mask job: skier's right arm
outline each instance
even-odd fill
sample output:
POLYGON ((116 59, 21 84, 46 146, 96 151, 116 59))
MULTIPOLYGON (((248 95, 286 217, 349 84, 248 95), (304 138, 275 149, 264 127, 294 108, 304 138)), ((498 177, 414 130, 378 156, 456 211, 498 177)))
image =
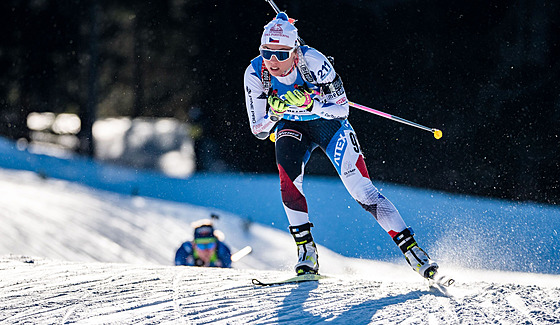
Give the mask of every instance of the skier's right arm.
POLYGON ((275 125, 276 121, 273 121, 267 113, 267 95, 265 92, 261 79, 260 79, 251 64, 245 71, 244 80, 245 94, 246 106, 251 129, 253 134, 258 138, 262 140, 267 139, 268 135, 275 125))

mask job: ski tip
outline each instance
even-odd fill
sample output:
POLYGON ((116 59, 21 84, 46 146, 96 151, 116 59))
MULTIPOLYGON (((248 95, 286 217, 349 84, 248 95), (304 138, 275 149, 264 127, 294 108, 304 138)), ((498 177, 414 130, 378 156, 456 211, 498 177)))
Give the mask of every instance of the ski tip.
POLYGON ((452 278, 444 277, 438 277, 440 278, 428 279, 429 281, 430 286, 438 286, 447 287, 445 288, 452 286, 455 282, 456 281, 452 278))

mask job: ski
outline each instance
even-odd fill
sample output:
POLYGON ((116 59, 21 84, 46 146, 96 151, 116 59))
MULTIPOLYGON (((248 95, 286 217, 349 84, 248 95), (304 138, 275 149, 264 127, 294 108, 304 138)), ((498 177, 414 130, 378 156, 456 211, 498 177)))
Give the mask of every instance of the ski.
POLYGON ((325 276, 317 274, 304 274, 287 279, 279 281, 271 282, 261 282, 260 280, 256 279, 252 279, 252 283, 255 285, 262 286, 267 286, 278 285, 296 283, 306 282, 313 281, 317 281, 321 279, 327 278, 327 276, 325 276))
POLYGON ((454 279, 447 276, 438 274, 436 273, 432 279, 428 279, 429 285, 431 287, 443 287, 447 288, 454 284, 455 280, 454 279))

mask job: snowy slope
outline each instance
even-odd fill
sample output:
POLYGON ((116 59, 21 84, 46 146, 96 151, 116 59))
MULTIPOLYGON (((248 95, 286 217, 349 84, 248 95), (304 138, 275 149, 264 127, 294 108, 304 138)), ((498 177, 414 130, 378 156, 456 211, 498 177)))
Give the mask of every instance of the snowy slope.
MULTIPOLYGON (((134 196, 126 196, 93 189, 64 181, 42 178, 32 172, 18 171, 8 171, 0 169, 0 238, 0 254, 18 254, 72 261, 92 261, 143 264, 154 264, 173 265, 175 250, 185 241, 192 239, 191 222, 207 217, 216 212, 220 217, 215 226, 226 234, 225 241, 234 252, 248 245, 253 246, 254 252, 236 264, 239 269, 248 266, 254 269, 290 269, 294 259, 293 239, 288 233, 253 223, 247 225, 246 221, 234 215, 218 210, 134 196)), ((337 255, 323 248, 322 258, 327 260, 337 255)))
POLYGON ((446 295, 430 290, 421 282, 403 282, 396 278, 382 281, 375 278, 378 271, 373 269, 369 277, 345 277, 337 275, 317 283, 258 288, 249 284, 250 278, 279 278, 287 274, 275 271, 204 269, 188 267, 149 266, 97 263, 75 263, 15 257, 0 258, 0 292, 2 297, 0 322, 10 324, 16 323, 59 324, 243 324, 316 324, 328 321, 332 324, 558 324, 560 317, 558 276, 550 276, 546 279, 535 279, 535 284, 519 284, 517 279, 524 279, 525 275, 508 274, 497 283, 489 279, 469 280, 458 284, 446 295))
POLYGON ((243 219, 223 211, 153 199, 109 193, 58 180, 44 179, 30 172, 0 170, 0 323, 12 324, 21 323, 47 324, 60 323, 99 324, 195 324, 216 323, 231 324, 320 323, 328 321, 332 324, 560 324, 560 275, 468 270, 442 266, 443 270, 453 274, 458 283, 445 294, 429 290, 424 280, 407 268, 403 260, 396 264, 346 258, 320 246, 321 271, 331 277, 318 283, 257 288, 250 284, 251 278, 270 280, 291 276, 295 248, 288 232, 253 224, 246 230, 243 219), (175 250, 181 242, 190 238, 189 222, 208 216, 212 211, 221 215, 218 226, 226 235, 226 242, 235 251, 247 245, 254 246, 254 252, 234 265, 234 269, 209 269, 170 266, 175 250))

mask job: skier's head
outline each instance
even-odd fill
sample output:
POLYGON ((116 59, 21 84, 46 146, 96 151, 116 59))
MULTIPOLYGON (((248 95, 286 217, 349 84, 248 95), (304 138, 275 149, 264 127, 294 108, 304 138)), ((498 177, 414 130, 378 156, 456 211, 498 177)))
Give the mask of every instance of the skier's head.
POLYGON ((203 219, 192 223, 192 227, 194 228, 194 238, 195 240, 205 238, 215 238, 213 223, 211 220, 207 219, 203 219))
POLYGON ((293 71, 295 60, 297 54, 298 38, 297 28, 290 21, 288 17, 285 13, 281 12, 274 19, 265 26, 261 39, 260 53, 264 60, 265 65, 271 75, 277 77, 286 75, 293 71))
POLYGON ((212 221, 207 219, 203 219, 193 224, 194 232, 194 243, 193 247, 197 257, 202 260, 205 264, 209 263, 211 259, 213 254, 215 254, 217 248, 218 240, 216 236, 212 221))
POLYGON ((264 30, 261 39, 261 46, 268 44, 279 45, 283 45, 292 48, 298 46, 298 30, 293 24, 288 17, 285 12, 280 12, 274 19, 264 26, 264 30))

